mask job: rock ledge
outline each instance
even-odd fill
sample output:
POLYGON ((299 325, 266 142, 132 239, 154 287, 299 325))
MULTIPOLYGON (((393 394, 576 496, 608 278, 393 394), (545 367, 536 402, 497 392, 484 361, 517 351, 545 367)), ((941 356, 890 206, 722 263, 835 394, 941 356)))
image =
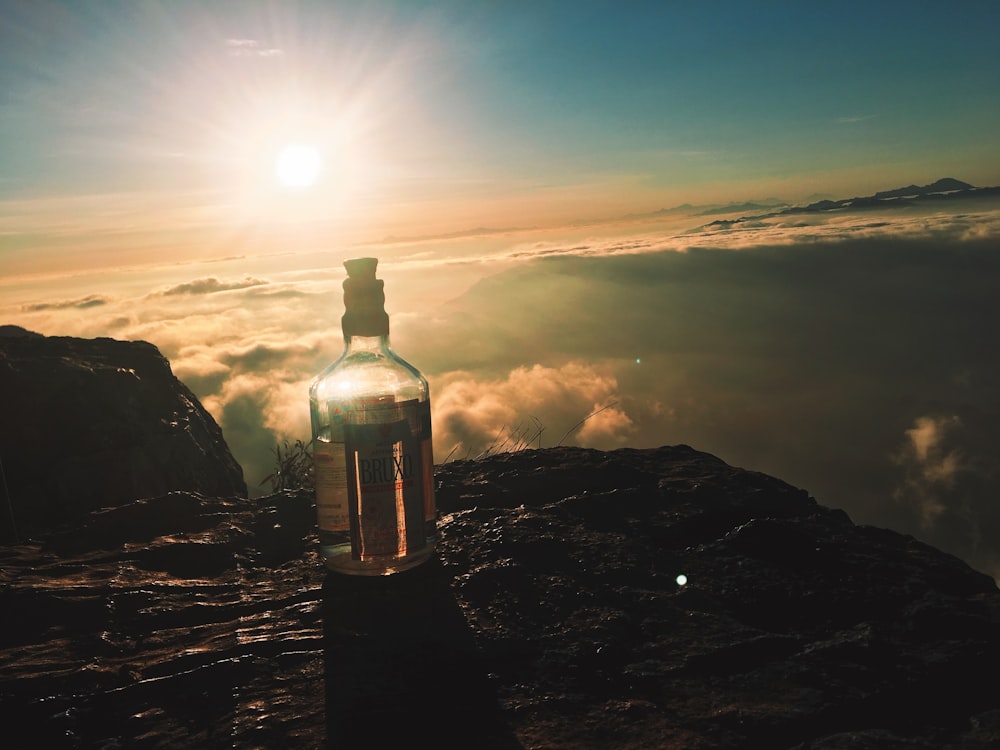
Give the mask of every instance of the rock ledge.
POLYGON ((253 500, 175 492, 92 513, 73 526, 28 543, 0 549, 0 716, 15 747, 317 747, 363 741, 376 748, 421 737, 437 747, 520 748, 989 748, 1000 742, 1000 594, 992 580, 953 557, 892 531, 854 525, 844 513, 821 507, 803 491, 684 446, 604 452, 570 448, 529 451, 437 467, 442 535, 434 562, 384 580, 327 576, 317 558, 310 493, 294 492, 253 500))

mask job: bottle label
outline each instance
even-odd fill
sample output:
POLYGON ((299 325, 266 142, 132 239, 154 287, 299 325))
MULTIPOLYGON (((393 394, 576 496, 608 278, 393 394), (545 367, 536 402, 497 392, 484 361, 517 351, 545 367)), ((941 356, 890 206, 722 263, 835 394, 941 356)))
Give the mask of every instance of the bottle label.
POLYGON ((313 446, 314 471, 318 525, 321 530, 335 532, 346 532, 349 528, 347 490, 347 474, 343 444, 316 440, 313 446))
POLYGON ((343 408, 337 402, 330 402, 328 406, 329 432, 329 440, 314 439, 313 446, 314 470, 318 525, 321 530, 329 532, 347 532, 349 528, 347 490, 347 472, 343 441, 345 417, 343 408))
POLYGON ((354 406, 344 426, 345 452, 347 467, 347 497, 353 557, 362 560, 377 556, 402 556, 415 552, 426 545, 426 489, 422 405, 416 400, 397 403, 374 400, 354 406))

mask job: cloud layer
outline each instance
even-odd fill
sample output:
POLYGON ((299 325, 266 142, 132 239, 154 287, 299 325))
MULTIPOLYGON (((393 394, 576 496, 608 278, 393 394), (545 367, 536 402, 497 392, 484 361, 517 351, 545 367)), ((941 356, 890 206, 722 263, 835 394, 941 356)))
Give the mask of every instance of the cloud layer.
MULTIPOLYGON (((600 448, 686 443, 741 466, 771 473, 810 491, 823 504, 846 509, 855 520, 910 532, 1000 577, 1000 479, 994 461, 1000 450, 1000 353, 993 340, 1000 314, 995 288, 1000 274, 1000 213, 979 208, 956 213, 861 214, 773 220, 677 233, 652 225, 571 232, 564 238, 515 234, 484 247, 482 238, 379 249, 396 350, 423 370, 431 380, 436 458, 473 456, 501 445, 577 444, 600 448)), ((306 392, 310 378, 339 355, 340 274, 285 267, 269 272, 244 266, 239 273, 196 274, 152 286, 143 297, 85 291, 21 306, 10 321, 46 333, 151 340, 218 419, 252 487, 270 473, 275 442, 309 437, 306 392)))

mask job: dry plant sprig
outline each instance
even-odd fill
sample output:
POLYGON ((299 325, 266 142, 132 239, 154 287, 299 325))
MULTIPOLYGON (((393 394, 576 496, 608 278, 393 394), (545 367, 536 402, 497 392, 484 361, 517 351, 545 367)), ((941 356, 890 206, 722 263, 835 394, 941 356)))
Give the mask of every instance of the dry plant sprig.
POLYGON ((308 445, 301 440, 296 440, 293 446, 286 439, 282 444, 276 444, 273 452, 276 460, 275 471, 261 481, 259 485, 270 483, 272 492, 276 493, 281 491, 302 488, 312 488, 314 484, 314 464, 310 449, 311 441, 308 445))
POLYGON ((556 445, 557 446, 561 446, 564 440, 583 425, 586 421, 600 413, 617 405, 618 401, 614 401, 603 406, 592 412, 578 422, 565 433, 556 445))
POLYGON ((544 426, 538 417, 531 416, 532 424, 527 425, 520 423, 508 431, 505 424, 498 432, 489 446, 477 455, 476 460, 503 453, 512 453, 531 448, 533 443, 538 448, 541 444, 541 436, 544 431, 544 426))

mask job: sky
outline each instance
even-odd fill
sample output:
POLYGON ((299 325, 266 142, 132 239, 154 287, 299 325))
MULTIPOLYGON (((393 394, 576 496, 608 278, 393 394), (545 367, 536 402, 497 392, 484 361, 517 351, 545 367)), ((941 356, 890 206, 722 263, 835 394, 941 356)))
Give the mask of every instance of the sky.
POLYGON ((1000 364, 990 334, 1000 321, 996 294, 1000 205, 989 198, 817 215, 777 214, 779 208, 955 177, 979 187, 1000 186, 1000 57, 994 40, 1000 6, 993 2, 471 2, 100 2, 0 1, 0 321, 48 334, 152 341, 220 423, 254 493, 265 493, 276 441, 308 438, 307 383, 339 354, 344 259, 379 256, 395 348, 431 381, 436 459, 474 456, 498 435, 527 434, 543 447, 563 442, 605 449, 683 443, 796 484, 852 518, 913 534, 1000 578, 1000 510, 996 510, 1000 364), (746 200, 775 207, 773 215, 728 226, 710 222, 747 214, 746 200))

